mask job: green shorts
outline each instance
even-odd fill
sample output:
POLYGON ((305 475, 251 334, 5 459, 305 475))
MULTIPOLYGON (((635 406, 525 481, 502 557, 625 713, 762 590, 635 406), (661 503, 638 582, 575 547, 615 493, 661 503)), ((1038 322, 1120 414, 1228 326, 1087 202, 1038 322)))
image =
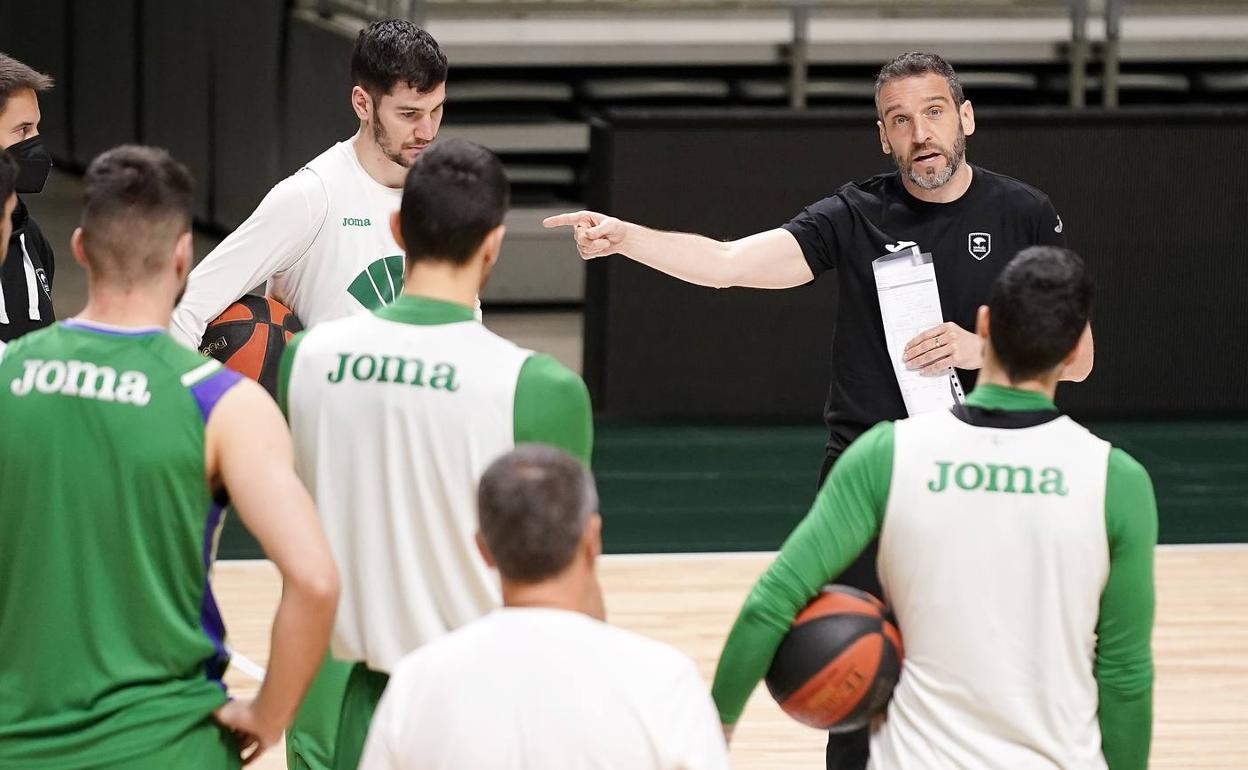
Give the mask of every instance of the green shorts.
POLYGON ((287 770, 329 770, 333 767, 334 753, 344 694, 353 668, 352 664, 335 660, 327 654, 286 735, 287 770))
POLYGON ((286 737, 287 765, 289 770, 354 770, 358 765, 374 710, 389 679, 388 675, 373 671, 362 663, 347 663, 326 657, 286 737))

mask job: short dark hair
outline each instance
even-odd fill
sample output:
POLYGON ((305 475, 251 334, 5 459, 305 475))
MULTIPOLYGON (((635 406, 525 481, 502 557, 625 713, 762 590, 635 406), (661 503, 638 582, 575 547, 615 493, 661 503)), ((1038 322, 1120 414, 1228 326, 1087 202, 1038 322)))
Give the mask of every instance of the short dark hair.
POLYGON ((478 495, 480 533, 502 576, 508 579, 525 582, 537 582, 557 575, 571 563, 590 516, 596 511, 598 502, 592 475, 581 463, 554 447, 536 444, 522 444, 493 462, 481 478, 478 495))
POLYGON ((193 181, 189 171, 164 149, 135 145, 123 145, 104 152, 91 162, 84 175, 84 202, 81 219, 85 251, 92 271, 112 282, 130 285, 143 282, 146 276, 153 274, 169 256, 172 243, 190 228, 193 181))
POLYGON ((0 53, 0 112, 6 107, 8 99, 14 92, 24 89, 31 89, 36 92, 42 92, 51 89, 54 84, 53 78, 37 71, 25 64, 5 54, 0 53))
MULTIPOLYGON (((0 149, 0 206, 1 208, 16 191, 16 182, 20 170, 17 162, 7 150, 0 149)), ((0 244, 0 249, 7 249, 7 244, 0 244)))
POLYGON ((446 80, 448 67, 447 59, 435 40, 427 31, 404 19, 389 19, 374 22, 363 28, 358 35, 353 48, 350 67, 353 84, 361 86, 377 101, 392 90, 398 82, 402 82, 422 93, 430 91, 446 80))
POLYGON ((503 222, 509 202, 509 183, 501 162, 490 150, 467 140, 449 139, 435 145, 418 156, 407 175, 400 210, 400 229, 404 240, 408 262, 441 261, 462 265, 470 259, 488 233, 503 222))
POLYGON ((1017 382, 1041 375, 1053 369, 1073 350, 1090 318, 1095 286, 1081 258, 1069 249, 1051 246, 1034 246, 1023 250, 1007 264, 992 286, 988 303, 990 315, 990 341, 993 353, 1011 381, 1017 382))
POLYGON ((962 86, 954 69, 944 58, 936 54, 919 52, 907 52, 896 57, 882 67, 877 75, 875 83, 875 99, 878 112, 880 92, 885 85, 896 80, 932 74, 937 74, 945 79, 949 87, 955 107, 960 107, 966 101, 962 86))

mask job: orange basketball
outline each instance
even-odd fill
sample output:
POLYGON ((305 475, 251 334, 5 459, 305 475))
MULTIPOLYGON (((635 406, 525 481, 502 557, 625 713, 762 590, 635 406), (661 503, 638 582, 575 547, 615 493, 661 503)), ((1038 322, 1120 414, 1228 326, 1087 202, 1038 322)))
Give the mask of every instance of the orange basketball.
POLYGON ((842 585, 829 585, 799 614, 775 655, 765 681, 772 696, 786 713, 803 724, 833 732, 848 732, 862 728, 887 705, 900 674, 903 651, 900 635, 892 615, 881 601, 866 592, 842 585))
POLYGON ((272 395, 276 395, 278 373, 281 357, 286 344, 294 334, 303 329, 301 322, 286 306, 270 298, 246 294, 206 327, 200 351, 203 355, 212 357, 238 372, 258 382, 272 395))

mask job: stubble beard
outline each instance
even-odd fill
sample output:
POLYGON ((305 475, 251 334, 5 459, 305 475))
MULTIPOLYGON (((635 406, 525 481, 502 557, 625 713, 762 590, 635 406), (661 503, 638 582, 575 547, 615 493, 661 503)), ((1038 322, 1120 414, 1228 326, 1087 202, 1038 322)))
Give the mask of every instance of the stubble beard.
POLYGON ((896 152, 892 156, 896 166, 901 173, 905 175, 919 188, 928 191, 935 190, 948 183, 960 168, 965 159, 966 137, 959 124, 958 134, 951 154, 939 146, 935 148, 947 158, 946 168, 932 174, 921 174, 915 171, 913 162, 901 158, 896 152))
POLYGON ((372 135, 375 143, 385 157, 394 163, 405 168, 410 168, 415 159, 410 161, 403 156, 401 146, 399 150, 391 150, 389 135, 378 118, 374 117, 372 124, 372 135))

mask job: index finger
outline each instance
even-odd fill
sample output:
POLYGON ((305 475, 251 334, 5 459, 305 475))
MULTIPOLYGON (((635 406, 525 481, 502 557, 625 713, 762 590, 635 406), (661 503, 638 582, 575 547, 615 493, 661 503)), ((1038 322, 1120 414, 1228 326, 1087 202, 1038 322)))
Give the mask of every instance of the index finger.
POLYGON ((553 228, 563 226, 573 226, 584 223, 592 224, 592 219, 587 212, 573 212, 555 215, 545 218, 542 223, 545 228, 553 228))
POLYGON ((926 340, 939 335, 945 328, 943 323, 924 331, 906 343, 905 349, 908 350, 918 344, 926 340))

